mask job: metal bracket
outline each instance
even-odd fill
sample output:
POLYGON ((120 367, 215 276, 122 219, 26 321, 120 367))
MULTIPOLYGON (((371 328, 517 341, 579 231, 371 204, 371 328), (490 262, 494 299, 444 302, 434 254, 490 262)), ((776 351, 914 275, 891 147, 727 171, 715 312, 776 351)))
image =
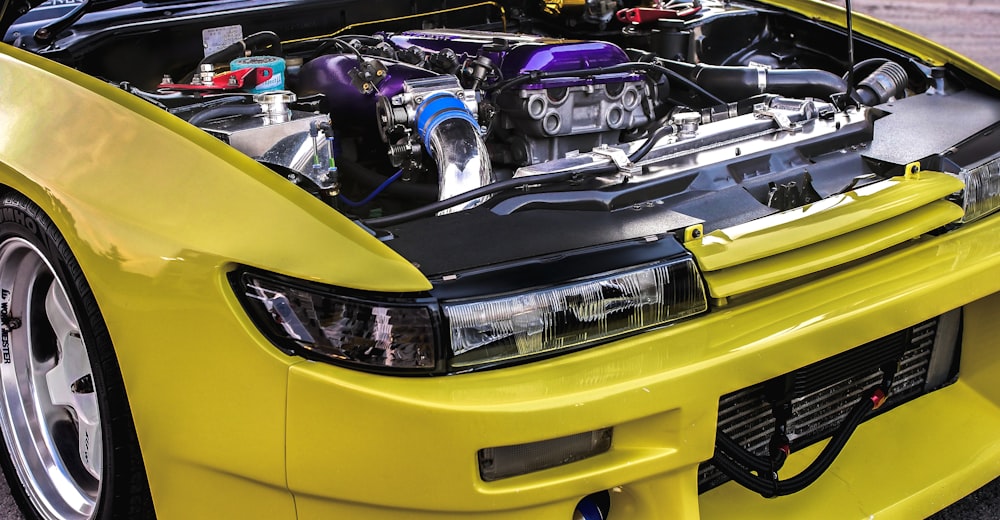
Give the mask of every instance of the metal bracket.
POLYGON ((769 118, 776 122, 780 129, 784 131, 793 132, 799 129, 798 125, 792 123, 788 116, 782 112, 773 110, 767 107, 763 104, 759 104, 754 107, 754 114, 759 118, 769 118))
POLYGON ((623 174, 632 175, 641 172, 641 168, 630 160, 623 149, 611 147, 606 144, 600 146, 592 149, 592 153, 609 158, 623 174))
POLYGON ((688 227, 684 229, 684 241, 685 243, 701 239, 704 233, 703 224, 695 224, 688 227))

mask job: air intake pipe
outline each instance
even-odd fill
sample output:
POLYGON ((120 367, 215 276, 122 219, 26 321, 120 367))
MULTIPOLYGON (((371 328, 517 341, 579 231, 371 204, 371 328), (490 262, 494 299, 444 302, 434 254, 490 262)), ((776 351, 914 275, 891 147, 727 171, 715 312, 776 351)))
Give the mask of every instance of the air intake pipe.
MULTIPOLYGON (((474 115, 477 111, 476 94, 462 88, 455 76, 442 76, 405 79, 396 93, 393 88, 383 89, 376 102, 377 118, 383 140, 389 145, 389 157, 394 166, 404 169, 420 168, 422 152, 428 154, 436 164, 438 172, 438 200, 444 200, 497 182, 485 143, 481 135, 479 122, 474 115)), ((446 214, 476 207, 487 200, 488 195, 441 210, 438 214, 446 214)))
POLYGON ((800 98, 810 97, 829 99, 832 95, 847 92, 847 84, 845 80, 833 73, 816 69, 766 69, 754 67, 696 65, 691 67, 689 74, 692 80, 700 86, 726 101, 735 101, 766 93, 789 97, 800 98))
POLYGON ((854 91, 853 99, 862 105, 873 106, 887 102, 893 98, 899 98, 904 94, 908 81, 908 76, 903 67, 894 62, 885 62, 859 83, 854 91))
MULTIPOLYGON (((438 167, 439 176, 438 199, 443 200, 495 182, 493 171, 486 147, 479 130, 480 125, 463 101, 450 92, 438 92, 429 96, 418 105, 415 112, 416 129, 426 149, 438 167)), ((477 199, 451 207, 438 213, 443 214, 469 209, 485 202, 489 197, 482 197, 477 199)))
POLYGON ((907 72, 898 64, 888 60, 856 85, 849 86, 844 78, 827 71, 816 69, 769 69, 741 66, 717 66, 701 64, 696 65, 670 60, 660 60, 661 64, 691 79, 694 83, 727 102, 733 102, 765 94, 796 98, 819 98, 830 99, 834 95, 846 93, 851 89, 851 99, 863 105, 874 106, 904 95, 908 80, 907 72))

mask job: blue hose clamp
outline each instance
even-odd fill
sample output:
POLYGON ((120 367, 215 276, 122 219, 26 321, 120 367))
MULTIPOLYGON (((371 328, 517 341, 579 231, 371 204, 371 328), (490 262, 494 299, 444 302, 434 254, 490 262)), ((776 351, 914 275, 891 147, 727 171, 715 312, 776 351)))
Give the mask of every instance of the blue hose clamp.
POLYGON ((469 122, 478 133, 479 123, 464 102, 451 93, 437 92, 427 97, 416 109, 416 124, 418 132, 427 150, 431 150, 428 137, 437 126, 445 121, 453 119, 463 119, 469 122))

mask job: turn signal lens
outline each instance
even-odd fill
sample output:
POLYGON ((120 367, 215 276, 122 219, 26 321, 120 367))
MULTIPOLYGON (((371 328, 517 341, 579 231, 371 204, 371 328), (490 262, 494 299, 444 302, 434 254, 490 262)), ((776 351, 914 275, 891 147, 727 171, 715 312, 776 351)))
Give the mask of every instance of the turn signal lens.
POLYGON ((609 451, 612 442, 613 428, 606 428, 559 438, 530 443, 482 449, 477 453, 481 478, 488 482, 550 468, 585 459, 609 451))

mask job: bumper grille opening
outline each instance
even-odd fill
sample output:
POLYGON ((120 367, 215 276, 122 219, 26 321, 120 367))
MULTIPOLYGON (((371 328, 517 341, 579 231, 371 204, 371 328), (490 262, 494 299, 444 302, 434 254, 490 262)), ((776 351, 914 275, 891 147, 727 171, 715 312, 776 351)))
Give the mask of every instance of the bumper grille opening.
MULTIPOLYGON (((718 422, 723 431, 739 444, 758 455, 766 455, 774 426, 771 402, 790 399, 792 415, 786 426, 792 453, 831 436, 860 398, 863 391, 879 383, 883 376, 879 367, 892 360, 901 359, 885 405, 871 412, 865 420, 912 400, 953 380, 957 376, 958 358, 957 351, 961 313, 955 310, 768 381, 725 395, 720 399, 718 422)), ((728 481, 726 476, 709 461, 699 466, 699 492, 705 492, 728 481)))

